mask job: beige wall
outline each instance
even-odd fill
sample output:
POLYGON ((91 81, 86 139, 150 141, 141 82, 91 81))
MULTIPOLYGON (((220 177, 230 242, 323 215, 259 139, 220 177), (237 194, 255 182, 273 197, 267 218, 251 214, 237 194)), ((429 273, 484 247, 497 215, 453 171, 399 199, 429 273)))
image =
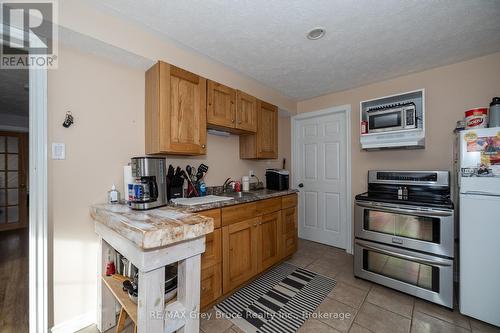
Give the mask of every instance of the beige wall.
MULTIPOLYGON (((89 214, 89 206, 93 203, 105 202, 107 191, 114 182, 122 190, 122 166, 127 164, 132 156, 144 154, 144 71, 119 65, 98 57, 87 55, 71 49, 60 47, 59 69, 49 71, 49 139, 49 143, 61 142, 66 144, 66 160, 59 161, 49 160, 49 220, 53 234, 53 283, 54 325, 87 313, 95 314, 96 294, 97 240, 89 214), (69 109, 75 117, 75 124, 67 130, 61 126, 64 116, 69 109)), ((207 177, 208 185, 221 184, 226 177, 240 177, 253 168, 259 177, 263 177, 265 167, 281 165, 281 159, 272 161, 244 161, 239 159, 238 137, 234 136, 227 138, 208 136, 208 155, 202 159, 186 158, 168 158, 168 162, 185 167, 187 163, 198 165, 202 161, 210 167, 207 177)), ((280 132, 279 141, 280 157, 290 158, 290 118, 280 118, 279 127, 280 132)))
POLYGON ((342 92, 326 95, 312 99, 299 102, 297 108, 299 113, 307 112, 326 108, 332 106, 350 104, 352 108, 352 191, 353 195, 366 190, 366 183, 367 171, 371 169, 436 169, 451 170, 452 158, 453 130, 457 120, 462 118, 466 109, 479 106, 488 106, 492 97, 500 95, 500 53, 492 55, 389 80, 342 92), (359 133, 359 102, 365 100, 407 91, 415 90, 425 87, 426 125, 426 148, 421 150, 364 151, 360 150, 359 133))

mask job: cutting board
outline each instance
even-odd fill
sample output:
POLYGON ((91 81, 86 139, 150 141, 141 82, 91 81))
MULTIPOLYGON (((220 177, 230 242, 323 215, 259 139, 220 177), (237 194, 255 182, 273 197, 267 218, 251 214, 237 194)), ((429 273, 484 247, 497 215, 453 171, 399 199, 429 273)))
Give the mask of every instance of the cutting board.
POLYGON ((191 206, 207 204, 217 202, 221 202, 225 201, 234 200, 233 198, 220 196, 210 195, 206 196, 200 197, 187 198, 184 198, 172 199, 172 203, 173 202, 178 205, 187 206, 191 206))

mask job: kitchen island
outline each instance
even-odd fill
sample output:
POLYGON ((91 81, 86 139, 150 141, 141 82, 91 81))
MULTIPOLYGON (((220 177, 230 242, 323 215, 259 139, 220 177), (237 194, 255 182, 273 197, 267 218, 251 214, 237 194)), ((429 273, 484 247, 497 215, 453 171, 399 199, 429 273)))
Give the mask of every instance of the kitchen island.
POLYGON ((180 208, 166 207, 144 211, 135 211, 124 205, 111 205, 101 204, 91 206, 90 212, 95 224, 95 230, 99 237, 100 254, 99 268, 97 325, 99 330, 103 332, 116 325, 116 306, 117 298, 113 295, 118 291, 110 289, 110 284, 105 281, 106 266, 116 251, 129 260, 138 270, 138 290, 137 305, 131 317, 137 327, 137 332, 142 333, 174 332, 178 330, 184 332, 199 332, 201 255, 205 250, 205 235, 214 231, 213 218, 192 213, 180 208), (178 284, 177 299, 169 304, 164 304, 165 284, 165 266, 178 262, 178 284))

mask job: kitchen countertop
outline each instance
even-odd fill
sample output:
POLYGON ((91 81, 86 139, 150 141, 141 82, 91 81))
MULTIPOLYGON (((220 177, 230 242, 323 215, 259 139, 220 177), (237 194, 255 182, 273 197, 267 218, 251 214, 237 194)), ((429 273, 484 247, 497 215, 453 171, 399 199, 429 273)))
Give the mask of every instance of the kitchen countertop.
POLYGON ((184 206, 173 204, 163 207, 143 211, 133 210, 124 204, 97 204, 91 206, 90 213, 93 220, 106 226, 134 243, 140 248, 146 250, 170 245, 205 235, 213 231, 213 218, 203 216, 195 212, 224 207, 267 199, 292 194, 298 192, 297 190, 274 191, 265 189, 247 192, 241 198, 234 194, 234 200, 191 206, 184 206))
POLYGON ((262 189, 264 190, 257 190, 246 192, 242 192, 244 196, 238 197, 235 192, 234 195, 226 194, 219 194, 219 196, 228 196, 233 197, 233 200, 224 201, 198 205, 194 206, 186 206, 178 204, 169 204, 170 207, 182 208, 188 212, 198 212, 206 210, 236 205, 239 204, 257 201, 286 195, 293 194, 298 192, 298 190, 292 189, 281 191, 262 189))
POLYGON ((90 213, 93 220, 102 224, 134 243, 140 248, 146 250, 170 245, 184 241, 200 237, 213 231, 214 227, 212 218, 186 211, 185 209, 168 206, 144 211, 133 210, 124 204, 97 204, 91 206, 90 213))

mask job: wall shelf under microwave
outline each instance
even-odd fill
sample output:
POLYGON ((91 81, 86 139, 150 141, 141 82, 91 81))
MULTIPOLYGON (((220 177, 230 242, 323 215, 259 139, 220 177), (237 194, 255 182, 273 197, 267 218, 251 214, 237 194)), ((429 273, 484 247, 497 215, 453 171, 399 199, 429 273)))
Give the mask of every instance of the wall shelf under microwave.
POLYGON ((425 148, 425 93, 424 89, 412 91, 359 102, 360 104, 360 138, 361 148, 365 150, 396 149, 414 149, 425 148), (361 128, 363 121, 369 133, 362 133, 361 128), (406 112, 401 110, 405 107, 410 110, 406 112), (398 109, 401 114, 398 116, 398 109), (388 110, 392 112, 385 112, 388 110))

